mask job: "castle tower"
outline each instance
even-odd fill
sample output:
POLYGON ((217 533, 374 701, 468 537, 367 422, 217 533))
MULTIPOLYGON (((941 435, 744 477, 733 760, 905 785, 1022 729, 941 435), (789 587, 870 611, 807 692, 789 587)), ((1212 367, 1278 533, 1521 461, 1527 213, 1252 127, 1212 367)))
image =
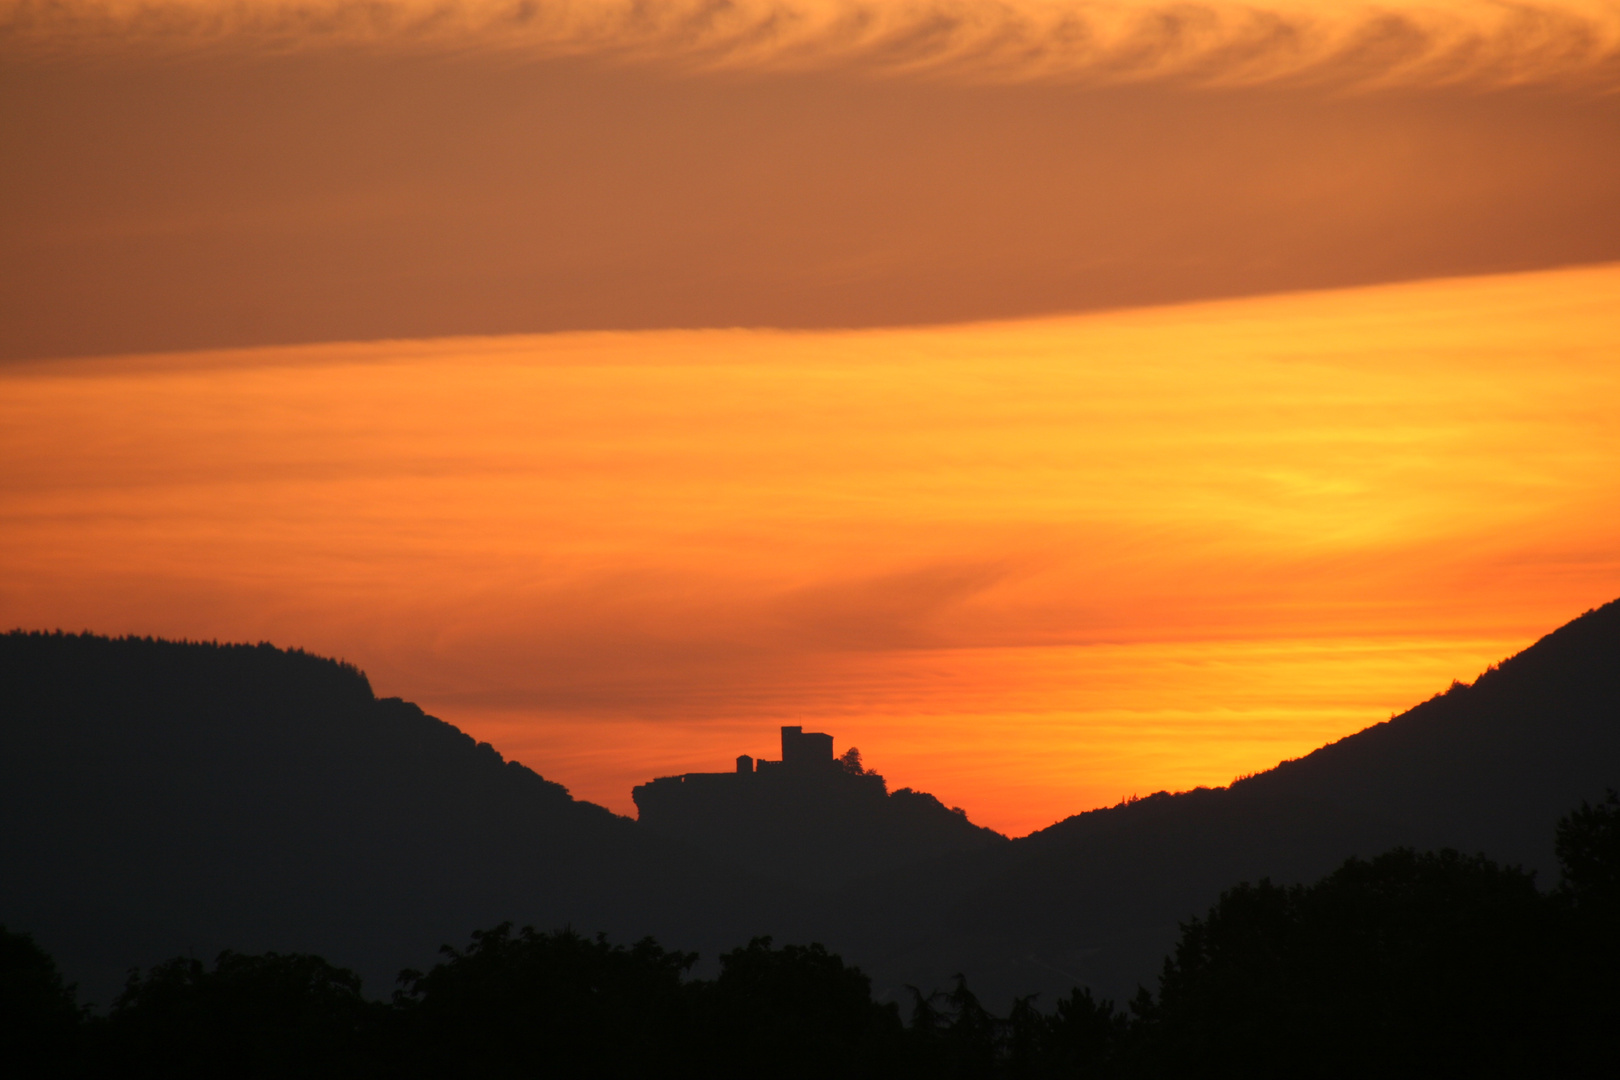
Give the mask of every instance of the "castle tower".
POLYGON ((833 766, 833 737, 829 734, 803 731, 802 726, 782 726, 781 731, 782 759, 784 767, 790 769, 811 769, 833 766))

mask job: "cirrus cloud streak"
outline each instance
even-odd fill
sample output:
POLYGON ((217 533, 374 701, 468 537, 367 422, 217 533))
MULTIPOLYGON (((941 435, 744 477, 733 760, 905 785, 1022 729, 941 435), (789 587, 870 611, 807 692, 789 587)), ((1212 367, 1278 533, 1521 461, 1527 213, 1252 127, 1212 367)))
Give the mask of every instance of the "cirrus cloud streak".
POLYGON ((1407 0, 1326 5, 1295 0, 1168 2, 1157 0, 679 0, 654 5, 636 0, 369 0, 262 0, 224 5, 213 0, 8 0, 0 5, 0 49, 9 54, 246 48, 275 52, 341 47, 417 52, 492 52, 538 57, 593 55, 706 69, 797 70, 851 67, 876 74, 933 76, 971 82, 1040 81, 1110 83, 1167 80, 1216 85, 1248 85, 1295 81, 1356 86, 1577 84, 1612 89, 1620 80, 1620 7, 1609 0, 1407 0))

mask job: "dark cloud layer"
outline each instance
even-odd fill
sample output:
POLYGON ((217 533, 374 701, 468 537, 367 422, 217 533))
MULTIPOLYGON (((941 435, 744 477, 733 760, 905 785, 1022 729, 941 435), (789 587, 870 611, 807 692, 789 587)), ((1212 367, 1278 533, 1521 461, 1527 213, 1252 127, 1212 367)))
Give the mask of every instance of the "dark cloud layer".
POLYGON ((293 342, 610 328, 751 325, 830 327, 969 320, 1609 260, 1620 257, 1620 98, 1573 90, 1442 88, 1355 93, 1277 85, 1254 87, 983 85, 851 78, 836 72, 683 74, 576 59, 496 64, 477 58, 325 54, 21 61, 0 66, 0 318, 4 358, 293 342))

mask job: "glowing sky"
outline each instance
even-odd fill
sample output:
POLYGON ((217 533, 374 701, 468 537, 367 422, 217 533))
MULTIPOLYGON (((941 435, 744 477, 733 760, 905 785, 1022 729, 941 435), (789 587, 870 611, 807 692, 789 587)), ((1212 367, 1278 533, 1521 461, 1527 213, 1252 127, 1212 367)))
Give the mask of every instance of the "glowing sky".
POLYGON ((888 775, 1015 834, 1132 793, 1222 783, 1383 719, 1620 591, 1620 6, 1607 0, 1197 3, 1000 0, 494 3, 0 1, 0 625, 277 642, 355 661, 383 694, 407 696, 589 798, 628 813, 634 782, 773 751, 779 723, 829 730, 888 775))
POLYGON ((1130 792, 1227 781, 1385 717, 1620 591, 1620 267, 1254 299, 1017 323, 852 332, 687 331, 472 339, 13 365, 0 378, 6 624, 278 641, 361 662, 381 692, 413 698, 593 798, 628 810, 628 787, 658 771, 722 767, 735 752, 771 753, 775 724, 802 721, 996 826, 1020 831, 1130 792))

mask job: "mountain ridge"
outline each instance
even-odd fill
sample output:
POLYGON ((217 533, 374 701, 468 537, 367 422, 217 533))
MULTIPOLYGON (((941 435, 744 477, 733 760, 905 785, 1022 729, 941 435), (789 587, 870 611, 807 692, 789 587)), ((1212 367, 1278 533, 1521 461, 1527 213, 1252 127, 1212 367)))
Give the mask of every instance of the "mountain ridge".
POLYGON ((100 1001, 107 1000, 129 965, 224 948, 320 952, 358 970, 381 992, 404 963, 426 963, 440 944, 509 919, 686 939, 711 951, 730 943, 735 928, 769 929, 760 909, 789 910, 794 902, 776 885, 649 838, 630 820, 588 802, 400 699, 376 699, 358 669, 265 646, 221 646, 39 634, 0 636, 0 727, 7 748, 0 764, 0 921, 32 930, 100 1001))
POLYGON ((1395 847, 1476 851, 1547 874, 1556 864, 1551 842, 1557 817, 1620 782, 1620 600, 1589 611, 1484 673, 1380 723, 1226 787, 1163 793, 1076 815, 961 865, 860 886, 847 897, 843 926, 857 954, 882 958, 873 967, 892 980, 924 969, 933 981, 950 977, 939 962, 944 941, 991 996, 1060 992, 1075 982, 1122 999, 1149 977, 1183 919, 1210 906, 1226 887, 1267 878, 1288 883, 1314 880, 1351 856, 1370 857, 1395 847))
POLYGON ((1079 984, 1120 1000, 1150 978, 1181 924, 1241 880, 1312 881, 1352 856, 1370 857, 1393 847, 1456 848, 1549 871, 1553 821, 1620 781, 1620 600, 1592 610, 1482 674, 1379 724, 1225 787, 1161 793, 1072 816, 1028 836, 897 866, 826 891, 798 887, 614 815, 400 699, 376 699, 359 668, 267 645, 186 644, 16 632, 0 637, 0 904, 0 921, 30 930, 103 1000, 128 965, 221 948, 321 951, 385 988, 399 963, 422 962, 438 944, 507 920, 660 940, 711 957, 758 934, 825 943, 871 972, 880 997, 905 998, 907 986, 941 987, 962 971, 990 1003, 1036 992, 1048 1000, 1079 984), (176 658, 214 666, 214 684, 176 658))

